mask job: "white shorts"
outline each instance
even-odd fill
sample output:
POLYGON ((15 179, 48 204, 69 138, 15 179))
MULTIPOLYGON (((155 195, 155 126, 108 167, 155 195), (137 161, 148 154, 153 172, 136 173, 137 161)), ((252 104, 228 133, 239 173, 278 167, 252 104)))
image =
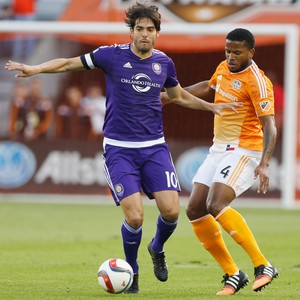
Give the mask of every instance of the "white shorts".
POLYGON ((237 147, 236 145, 220 144, 214 144, 210 149, 207 157, 199 168, 193 179, 193 183, 201 183, 210 187, 213 182, 218 182, 223 183, 231 187, 235 191, 236 197, 240 195, 249 188, 254 182, 254 171, 261 159, 262 152, 249 150, 237 147))

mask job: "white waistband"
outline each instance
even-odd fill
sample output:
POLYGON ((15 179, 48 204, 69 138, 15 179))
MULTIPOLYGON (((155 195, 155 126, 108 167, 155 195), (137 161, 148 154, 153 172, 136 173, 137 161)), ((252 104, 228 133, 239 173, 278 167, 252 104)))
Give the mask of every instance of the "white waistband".
POLYGON ((233 144, 227 143, 226 144, 220 143, 213 143, 213 145, 211 147, 212 150, 217 151, 221 151, 236 150, 234 149, 238 148, 238 144, 232 143, 233 144))
POLYGON ((262 152, 260 151, 251 150, 239 147, 237 144, 228 144, 214 143, 210 148, 211 151, 221 152, 234 151, 241 151, 246 155, 253 157, 260 158, 262 154, 262 152))
POLYGON ((138 142, 124 141, 116 140, 104 137, 103 143, 103 147, 105 147, 106 144, 120 147, 129 148, 140 148, 153 146, 159 144, 165 143, 165 139, 166 138, 162 137, 156 140, 152 140, 148 141, 138 142))

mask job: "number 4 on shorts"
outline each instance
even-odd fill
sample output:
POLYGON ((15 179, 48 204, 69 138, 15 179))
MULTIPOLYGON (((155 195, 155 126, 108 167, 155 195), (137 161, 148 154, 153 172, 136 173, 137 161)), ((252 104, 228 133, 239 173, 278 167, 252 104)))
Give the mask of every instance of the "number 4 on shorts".
POLYGON ((222 169, 220 173, 223 174, 223 178, 226 178, 228 176, 230 171, 228 170, 232 167, 230 165, 228 166, 223 169, 222 169))

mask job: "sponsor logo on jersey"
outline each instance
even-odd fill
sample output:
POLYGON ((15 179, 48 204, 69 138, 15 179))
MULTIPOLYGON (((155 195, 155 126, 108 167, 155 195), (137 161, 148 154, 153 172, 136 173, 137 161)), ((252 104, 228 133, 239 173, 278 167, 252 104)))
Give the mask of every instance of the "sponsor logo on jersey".
POLYGON ((0 142, 0 187, 5 189, 14 188, 20 187, 28 182, 32 177, 36 169, 36 161, 35 157, 33 153, 29 148, 24 145, 20 143, 14 142, 0 142))
POLYGON ((222 79, 222 75, 218 75, 217 78, 220 82, 222 79))
POLYGON ((161 89, 161 84, 153 82, 152 83, 152 79, 147 75, 143 73, 139 73, 132 76, 131 79, 122 78, 121 81, 123 83, 132 85, 133 89, 138 92, 141 93, 148 92, 152 87, 161 89))
POLYGON ((260 101, 260 106, 263 112, 268 112, 271 108, 270 102, 268 101, 262 101, 261 103, 260 101))
POLYGON ((220 86, 220 84, 217 84, 216 87, 216 92, 223 96, 224 97, 233 101, 238 101, 238 98, 230 93, 223 90, 222 89, 220 86))
POLYGON ((158 75, 161 74, 162 69, 160 64, 158 63, 152 63, 152 68, 154 72, 158 75))
POLYGON ((237 80, 234 80, 231 84, 232 88, 235 90, 239 90, 242 86, 242 85, 241 81, 237 80))

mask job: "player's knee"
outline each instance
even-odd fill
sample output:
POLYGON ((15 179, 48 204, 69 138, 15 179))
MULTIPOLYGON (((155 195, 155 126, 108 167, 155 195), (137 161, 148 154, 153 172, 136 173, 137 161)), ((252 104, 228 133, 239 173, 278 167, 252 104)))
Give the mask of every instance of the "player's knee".
POLYGON ((187 216, 189 220, 194 220, 195 218, 195 210, 190 206, 192 205, 188 204, 185 210, 187 216))
POLYGON ((139 213, 132 213, 128 216, 127 216, 126 220, 129 225, 134 228, 136 228, 140 227, 143 223, 143 214, 139 213))
POLYGON ((168 221, 170 222, 174 222, 178 219, 180 211, 179 207, 177 208, 170 208, 170 209, 165 211, 161 213, 163 219, 168 221))
POLYGON ((202 202, 198 202, 192 201, 190 200, 187 206, 185 211, 187 216, 190 221, 198 219, 206 215, 208 212, 207 213, 205 202, 202 205, 202 202))
POLYGON ((216 201, 209 201, 207 205, 207 209, 210 214, 215 217, 219 214, 220 211, 224 208, 224 204, 216 201))

